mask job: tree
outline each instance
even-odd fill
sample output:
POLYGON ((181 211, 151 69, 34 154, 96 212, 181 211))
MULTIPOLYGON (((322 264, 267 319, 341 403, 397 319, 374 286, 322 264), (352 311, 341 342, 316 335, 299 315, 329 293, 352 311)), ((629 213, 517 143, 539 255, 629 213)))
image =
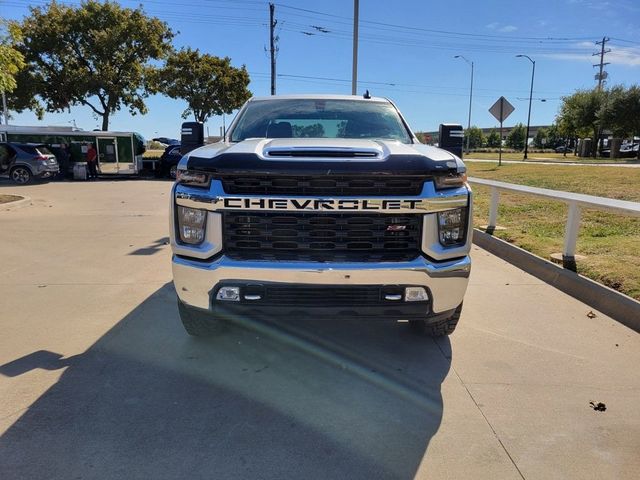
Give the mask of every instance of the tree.
POLYGON ((469 149, 482 148, 485 142, 485 138, 483 133, 481 129, 475 126, 471 126, 470 128, 465 131, 464 145, 467 146, 467 136, 469 139, 469 149))
POLYGON ((513 127, 507 137, 506 142, 507 146, 516 150, 523 150, 525 145, 526 133, 526 128, 522 123, 518 123, 517 125, 513 127))
POLYGON ((194 50, 187 48, 171 54, 168 58, 164 67, 152 75, 152 88, 172 98, 185 100, 189 107, 181 114, 185 119, 192 113, 196 121, 205 122, 210 116, 228 114, 238 108, 251 97, 251 92, 247 89, 250 79, 245 67, 237 68, 232 66, 230 58, 221 58, 208 54, 200 54, 199 50, 194 50))
MULTIPOLYGON (((633 137, 640 134, 640 86, 636 85, 627 88, 620 86, 612 87, 609 92, 607 101, 602 107, 600 115, 602 123, 612 130, 614 136, 623 137, 633 137)), ((637 156, 640 158, 640 148, 637 156)))
MULTIPOLYGON (((562 104, 557 118, 558 123, 570 126, 577 135, 585 137, 591 135, 596 143, 598 139, 601 126, 600 115, 603 106, 607 96, 606 92, 595 89, 593 90, 578 90, 573 95, 562 98, 562 104)), ((597 148, 593 148, 593 154, 594 158, 597 154, 597 148)))
POLYGON ((34 93, 43 103, 47 111, 58 112, 76 105, 87 105, 102 121, 102 130, 108 129, 110 115, 126 106, 131 114, 146 113, 147 109, 144 101, 149 92, 145 89, 145 78, 152 69, 150 61, 164 59, 171 49, 170 42, 174 35, 167 24, 156 18, 147 17, 140 6, 136 9, 124 8, 117 3, 109 1, 103 3, 93 0, 89 0, 78 6, 68 6, 52 2, 45 7, 30 7, 31 14, 22 21, 21 29, 25 39, 20 48, 27 62, 28 76, 22 79, 31 98, 18 98, 21 108, 33 101, 34 93))
POLYGON ((15 77, 25 66, 24 57, 22 53, 14 47, 16 42, 21 36, 16 24, 8 24, 0 19, 0 92, 8 93, 14 91, 17 85, 15 77))
POLYGON ((501 141, 500 134, 494 129, 493 128, 487 137, 487 146, 492 148, 496 148, 500 147, 501 141))
POLYGON ((294 125, 292 126, 293 136, 297 138, 321 138, 325 136, 325 131, 323 125, 319 123, 315 123, 308 125, 304 126, 294 125))
POLYGON ((535 147, 540 148, 545 148, 545 147, 548 143, 548 129, 543 127, 539 128, 535 136, 534 135, 533 143, 535 147))

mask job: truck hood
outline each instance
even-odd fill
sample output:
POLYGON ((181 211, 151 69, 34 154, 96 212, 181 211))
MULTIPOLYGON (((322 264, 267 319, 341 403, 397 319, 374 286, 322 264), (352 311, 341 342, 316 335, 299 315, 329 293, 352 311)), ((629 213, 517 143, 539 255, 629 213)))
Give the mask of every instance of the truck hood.
POLYGON ((192 151, 181 161, 181 167, 216 174, 244 174, 325 175, 334 174, 347 175, 370 174, 438 175, 465 171, 465 166, 459 158, 444 150, 420 144, 405 144, 392 140, 346 139, 271 139, 257 138, 235 143, 221 142, 205 146, 192 151))

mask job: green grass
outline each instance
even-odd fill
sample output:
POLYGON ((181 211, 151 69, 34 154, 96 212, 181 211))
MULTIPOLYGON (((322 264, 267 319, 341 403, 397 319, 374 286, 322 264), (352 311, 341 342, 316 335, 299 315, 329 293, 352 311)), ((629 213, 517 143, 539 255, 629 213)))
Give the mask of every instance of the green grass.
MULTIPOLYGON (((578 157, 568 153, 566 157, 561 153, 529 153, 526 161, 531 162, 548 162, 571 163, 638 163, 637 159, 613 159, 606 157, 599 157, 595 158, 589 157, 578 157)), ((483 159, 498 160, 498 153, 482 152, 472 152, 464 155, 470 159, 483 159)), ((502 153, 502 160, 512 160, 523 161, 523 153, 511 153, 502 153)))
MULTIPOLYGON (((578 262, 578 272, 608 286, 640 300, 640 219, 592 210, 583 210, 577 252, 588 257, 583 261, 578 262)), ((471 162, 467 164, 470 176, 553 189, 640 202, 640 169, 608 167, 588 167, 553 165, 542 166, 538 165, 508 164, 499 167, 492 165, 471 162)), ((566 204, 518 194, 502 193, 497 224, 508 229, 501 231, 496 231, 495 235, 544 258, 549 258, 550 254, 562 251, 567 209, 566 204)), ((488 219, 489 187, 473 186, 475 194, 474 226, 486 225, 488 219)))
POLYGON ((151 150, 146 150, 143 155, 143 158, 160 158, 160 157, 164 152, 164 150, 155 150, 149 149, 151 150))

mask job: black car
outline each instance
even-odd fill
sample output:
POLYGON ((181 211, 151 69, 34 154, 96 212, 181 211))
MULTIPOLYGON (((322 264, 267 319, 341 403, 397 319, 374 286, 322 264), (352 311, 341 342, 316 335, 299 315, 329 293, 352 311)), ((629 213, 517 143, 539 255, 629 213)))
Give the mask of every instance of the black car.
POLYGON ((556 153, 572 153, 573 151, 574 150, 570 147, 563 145, 556 147, 555 150, 556 153))
POLYGON ((180 144, 174 144, 166 147, 163 153, 160 158, 159 165, 159 174, 164 177, 176 178, 177 167, 178 163, 182 157, 180 153, 180 144))

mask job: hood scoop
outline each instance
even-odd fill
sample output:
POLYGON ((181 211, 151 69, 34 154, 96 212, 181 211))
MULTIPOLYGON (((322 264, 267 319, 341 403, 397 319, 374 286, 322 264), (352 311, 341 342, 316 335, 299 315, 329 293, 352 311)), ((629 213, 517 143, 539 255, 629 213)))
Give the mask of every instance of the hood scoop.
POLYGON ((263 152, 265 158, 277 158, 286 159, 290 158, 303 159, 359 159, 374 160, 383 158, 383 152, 381 148, 351 147, 308 146, 281 146, 275 147, 266 147, 263 152))

